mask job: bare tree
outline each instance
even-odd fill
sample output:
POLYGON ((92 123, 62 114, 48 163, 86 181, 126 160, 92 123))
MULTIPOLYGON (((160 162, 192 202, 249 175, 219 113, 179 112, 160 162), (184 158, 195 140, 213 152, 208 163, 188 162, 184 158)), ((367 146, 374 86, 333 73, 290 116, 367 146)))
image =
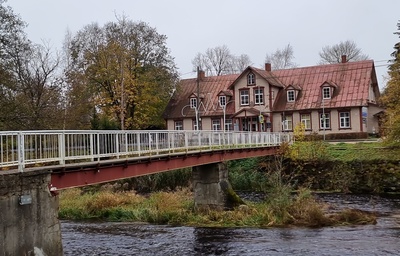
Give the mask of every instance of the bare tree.
POLYGON ((289 43, 287 46, 282 49, 277 49, 274 53, 268 54, 266 54, 265 62, 267 63, 271 63, 271 67, 276 70, 281 69, 283 69, 292 68, 297 66, 297 64, 293 62, 294 56, 293 48, 289 43))
POLYGON ((247 54, 243 54, 241 55, 233 58, 233 60, 232 67, 234 68, 234 72, 240 72, 247 68, 248 66, 252 65, 252 63, 249 56, 247 54))
POLYGON ((250 65, 251 63, 249 56, 245 54, 240 55, 238 57, 232 54, 227 46, 223 45, 224 46, 218 46, 214 48, 208 48, 205 53, 198 53, 192 61, 193 67, 193 71, 197 70, 197 67, 206 72, 207 75, 214 75, 218 76, 226 74, 230 74, 239 72, 243 71, 246 67, 250 65))
POLYGON ((348 40, 332 46, 327 46, 323 47, 321 51, 319 52, 320 58, 319 64, 331 64, 338 63, 342 62, 342 55, 346 55, 346 62, 366 60, 370 57, 363 53, 361 49, 357 47, 356 42, 348 40))

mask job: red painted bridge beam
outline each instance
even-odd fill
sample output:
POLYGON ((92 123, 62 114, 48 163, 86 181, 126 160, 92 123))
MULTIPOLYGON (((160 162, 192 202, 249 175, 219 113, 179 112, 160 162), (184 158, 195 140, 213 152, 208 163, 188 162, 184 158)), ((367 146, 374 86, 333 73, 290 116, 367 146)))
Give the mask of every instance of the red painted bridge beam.
POLYGON ((101 161, 94 163, 82 163, 68 164, 62 167, 52 166, 51 185, 54 190, 67 189, 65 188, 79 187, 107 182, 146 175, 178 169, 231 160, 272 155, 274 155, 279 147, 267 147, 263 148, 249 148, 202 152, 161 156, 152 156, 137 158, 131 158, 101 161))

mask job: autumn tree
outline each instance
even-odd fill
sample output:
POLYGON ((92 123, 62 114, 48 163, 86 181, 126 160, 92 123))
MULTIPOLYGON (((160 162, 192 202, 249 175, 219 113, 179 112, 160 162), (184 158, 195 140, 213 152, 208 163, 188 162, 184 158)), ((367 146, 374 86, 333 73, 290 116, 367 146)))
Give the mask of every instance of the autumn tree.
POLYGON ((297 64, 293 62, 294 56, 294 54, 293 47, 289 44, 282 49, 277 49, 274 53, 266 54, 265 63, 270 63, 272 68, 272 69, 277 70, 282 69, 293 68, 297 66, 297 64))
POLYGON ((327 46, 323 47, 319 53, 320 59, 319 64, 331 64, 338 63, 342 62, 342 56, 346 54, 346 61, 348 62, 366 60, 370 57, 363 53, 361 49, 358 47, 354 41, 347 40, 331 46, 327 46))
POLYGON ((208 48, 205 53, 198 53, 192 61, 193 71, 195 71, 199 68, 204 71, 205 71, 207 75, 214 76, 212 75, 218 76, 228 74, 237 73, 242 71, 251 64, 249 56, 245 54, 238 56, 232 54, 229 49, 226 45, 223 45, 212 48, 208 48))
MULTIPOLYGON (((388 74, 389 76, 389 80, 387 83, 381 98, 381 100, 384 105, 386 109, 384 127, 384 134, 388 141, 396 144, 400 144, 400 101, 399 93, 400 89, 400 41, 394 45, 394 50, 391 55, 393 59, 390 62, 388 74)), ((394 33, 400 37, 400 22, 397 23, 398 31, 394 33)))
POLYGON ((101 27, 95 23, 85 26, 82 30, 78 31, 69 44, 71 65, 67 73, 69 79, 82 77, 81 81, 75 80, 75 85, 82 83, 92 95, 90 99, 93 103, 98 114, 107 116, 120 124, 121 129, 140 129, 152 126, 160 126, 164 124, 161 117, 178 77, 173 59, 169 54, 169 50, 166 46, 166 36, 157 33, 156 29, 143 22, 134 22, 123 17, 117 19, 117 22, 110 22, 101 27))

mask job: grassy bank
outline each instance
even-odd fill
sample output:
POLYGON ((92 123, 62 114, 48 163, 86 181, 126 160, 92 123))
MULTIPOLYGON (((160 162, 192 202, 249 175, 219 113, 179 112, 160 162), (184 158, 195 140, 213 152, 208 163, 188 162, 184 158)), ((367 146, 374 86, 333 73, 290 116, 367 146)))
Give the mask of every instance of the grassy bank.
POLYGON ((261 203, 249 202, 231 211, 213 211, 201 212, 195 211, 192 192, 186 188, 175 192, 156 192, 147 196, 139 195, 132 191, 122 192, 101 191, 93 193, 85 193, 79 189, 71 189, 61 192, 60 197, 60 208, 59 215, 61 219, 84 220, 120 221, 143 222, 159 224, 212 227, 252 227, 299 226, 316 227, 355 224, 372 224, 376 222, 376 217, 372 214, 355 210, 346 210, 332 214, 327 211, 327 205, 316 201, 307 190, 302 190, 296 197, 284 195, 261 203))

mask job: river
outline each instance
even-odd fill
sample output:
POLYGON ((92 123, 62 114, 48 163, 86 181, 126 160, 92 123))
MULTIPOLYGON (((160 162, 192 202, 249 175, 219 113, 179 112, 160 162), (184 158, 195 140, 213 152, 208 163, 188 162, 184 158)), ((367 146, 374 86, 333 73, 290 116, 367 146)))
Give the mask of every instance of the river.
POLYGON ((132 223, 94 222, 77 222, 61 221, 64 255, 91 255, 202 255, 331 255, 400 255, 400 198, 388 198, 376 196, 364 195, 323 194, 317 196, 322 200, 328 202, 338 209, 348 207, 378 212, 377 225, 316 228, 270 228, 266 229, 250 228, 207 228, 177 227, 132 223))

